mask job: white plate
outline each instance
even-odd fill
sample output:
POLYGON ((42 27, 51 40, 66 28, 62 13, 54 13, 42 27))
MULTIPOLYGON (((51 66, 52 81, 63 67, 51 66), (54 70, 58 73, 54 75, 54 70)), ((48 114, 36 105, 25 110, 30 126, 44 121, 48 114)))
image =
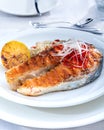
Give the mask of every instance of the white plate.
MULTIPOLYGON (((24 1, 19 0, 15 0, 15 2, 12 0, 7 1, 9 0, 7 0, 3 0, 5 1, 0 1, 0 10, 7 13, 15 15, 24 16, 38 15, 37 14, 37 12, 35 8, 34 0, 28 1, 30 0, 22 0, 24 1)), ((43 1, 45 0, 38 0, 38 7, 41 14, 45 13, 51 10, 57 5, 58 1, 59 0, 49 0, 46 2, 43 1)))
MULTIPOLYGON (((99 97, 104 94, 104 83, 103 79, 104 75, 104 66, 100 77, 93 82, 85 86, 74 90, 68 91, 55 92, 46 94, 41 96, 35 97, 24 96, 16 92, 10 90, 9 87, 8 83, 6 82, 5 75, 5 71, 1 65, 0 68, 0 77, 2 77, 2 79, 0 82, 0 96, 14 102, 22 104, 31 106, 44 107, 60 107, 71 106, 81 104, 90 101, 99 97)), ((6 42, 13 39, 18 40, 23 42, 29 46, 32 46, 37 41, 51 40, 58 39, 64 39, 66 40, 70 38, 79 39, 88 42, 92 43, 96 46, 100 48, 104 54, 104 43, 99 40, 98 39, 96 35, 94 35, 87 33, 84 32, 67 29, 41 29, 33 30, 35 29, 31 30, 24 31, 14 36, 9 37, 1 40, 0 45, 1 43, 1 49, 5 42, 6 42)))
POLYGON ((68 128, 82 126, 100 121, 104 119, 104 96, 98 99, 88 103, 82 105, 70 107, 62 108, 53 108, 55 109, 49 108, 34 108, 22 105, 17 104, 12 102, 10 102, 1 98, 0 99, 0 118, 9 122, 11 122, 20 125, 32 127, 43 128, 68 128))

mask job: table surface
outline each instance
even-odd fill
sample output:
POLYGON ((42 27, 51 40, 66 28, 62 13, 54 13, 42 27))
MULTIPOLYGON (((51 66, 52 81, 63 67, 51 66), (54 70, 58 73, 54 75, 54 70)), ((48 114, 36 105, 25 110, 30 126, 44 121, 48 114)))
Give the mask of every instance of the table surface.
MULTIPOLYGON (((93 25, 94 26, 98 26, 99 28, 103 28, 104 26, 104 21, 99 20, 102 19, 104 17, 104 13, 97 10, 96 5, 94 1, 95 0, 89 0, 85 2, 86 1, 80 0, 75 0, 71 1, 67 0, 59 0, 59 2, 57 6, 52 10, 51 11, 46 13, 40 17, 38 16, 24 16, 26 17, 12 15, 4 13, 5 12, 0 11, 0 37, 2 37, 5 35, 9 35, 9 32, 11 32, 15 33, 24 29, 26 29, 30 28, 29 21, 46 21, 59 20, 70 21, 71 23, 75 23, 81 19, 84 19, 88 17, 91 17, 95 19, 93 23, 91 24, 89 24, 89 26, 93 25), (84 6, 84 5, 88 5, 89 6, 84 6)), ((21 126, 6 122, 7 121, 0 120, 0 130, 15 130, 13 129, 20 130, 35 130, 38 128, 29 128, 22 126, 21 126)), ((91 129, 98 130, 103 130, 104 128, 104 121, 102 121, 93 124, 81 127, 75 128, 70 128, 70 130, 87 130, 91 129)))

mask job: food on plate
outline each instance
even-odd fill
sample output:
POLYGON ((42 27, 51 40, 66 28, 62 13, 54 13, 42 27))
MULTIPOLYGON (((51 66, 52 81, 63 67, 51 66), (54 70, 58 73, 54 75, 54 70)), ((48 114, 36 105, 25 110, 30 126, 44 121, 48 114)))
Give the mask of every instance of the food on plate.
POLYGON ((43 42, 36 42, 36 45, 31 47, 30 49, 31 57, 35 56, 36 55, 42 51, 46 49, 50 48, 53 43, 52 41, 45 41, 43 42))
POLYGON ((10 69, 6 72, 6 76, 7 80, 10 85, 12 90, 17 90, 18 87, 23 84, 26 79, 30 79, 39 75, 53 68, 57 65, 58 65, 60 61, 60 57, 58 56, 54 56, 54 49, 51 47, 44 46, 46 47, 41 50, 43 50, 42 52, 38 51, 41 53, 37 53, 37 56, 35 52, 34 55, 36 56, 33 56, 33 53, 30 59, 25 62, 20 64, 17 66, 10 69))
POLYGON ((27 61, 30 57, 30 51, 27 46, 23 43, 18 41, 12 40, 14 41, 10 41, 6 43, 3 47, 1 51, 1 60, 4 67, 8 69, 12 68, 13 66, 20 65, 18 64, 25 62, 23 61, 27 61))
POLYGON ((31 47, 30 52, 31 53, 31 57, 35 56, 36 55, 46 49, 49 49, 51 47, 55 44, 59 44, 64 42, 66 40, 61 40, 57 39, 53 41, 46 41, 40 42, 36 42, 36 45, 31 47))
MULTIPOLYGON (((79 41, 71 40, 71 39, 67 41, 62 41, 58 40, 51 42, 51 46, 47 47, 46 46, 40 51, 38 51, 37 55, 35 52, 34 54, 30 59, 25 62, 20 64, 17 66, 10 69, 6 72, 6 78, 9 84, 11 89, 16 91, 24 95, 35 96, 41 95, 47 93, 55 91, 68 90, 80 87, 85 85, 93 81, 97 78, 98 78, 100 74, 102 69, 102 65, 103 57, 100 51, 91 44, 79 41)), ((35 46, 35 51, 36 51, 37 46, 36 48, 35 46)))

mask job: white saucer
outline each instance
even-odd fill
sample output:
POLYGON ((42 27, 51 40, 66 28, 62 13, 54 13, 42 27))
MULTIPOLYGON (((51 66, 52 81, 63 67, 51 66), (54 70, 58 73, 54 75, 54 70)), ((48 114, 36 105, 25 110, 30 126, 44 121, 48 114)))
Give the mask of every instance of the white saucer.
MULTIPOLYGON (((20 0, 20 1, 16 0, 18 1, 8 1, 4 0, 6 1, 0 1, 0 11, 10 14, 14 15, 23 16, 28 16, 37 15, 37 12, 35 8, 34 1, 31 0, 31 1, 26 0, 22 1, 20 0), (20 3, 21 2, 21 5, 20 3)), ((39 0, 38 3, 38 7, 41 14, 43 14, 51 10, 58 4, 58 0, 49 0, 45 2, 43 1, 45 0, 39 0)))
POLYGON ((82 126, 94 123, 100 121, 104 119, 104 96, 100 97, 100 98, 88 103, 82 105, 70 107, 62 108, 56 108, 52 109, 44 108, 35 108, 17 104, 4 99, 0 98, 0 118, 6 121, 20 125, 31 127, 44 128, 68 128, 82 126))

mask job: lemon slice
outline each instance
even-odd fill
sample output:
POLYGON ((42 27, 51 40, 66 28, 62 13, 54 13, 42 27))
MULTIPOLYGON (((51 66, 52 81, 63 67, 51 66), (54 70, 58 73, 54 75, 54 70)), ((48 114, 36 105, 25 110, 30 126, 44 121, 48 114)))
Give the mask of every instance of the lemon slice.
POLYGON ((13 40, 14 41, 10 41, 6 43, 3 47, 1 51, 1 59, 2 63, 5 68, 9 69, 17 65, 19 65, 19 64, 24 62, 30 58, 30 51, 27 46, 23 43, 22 42, 13 40))

